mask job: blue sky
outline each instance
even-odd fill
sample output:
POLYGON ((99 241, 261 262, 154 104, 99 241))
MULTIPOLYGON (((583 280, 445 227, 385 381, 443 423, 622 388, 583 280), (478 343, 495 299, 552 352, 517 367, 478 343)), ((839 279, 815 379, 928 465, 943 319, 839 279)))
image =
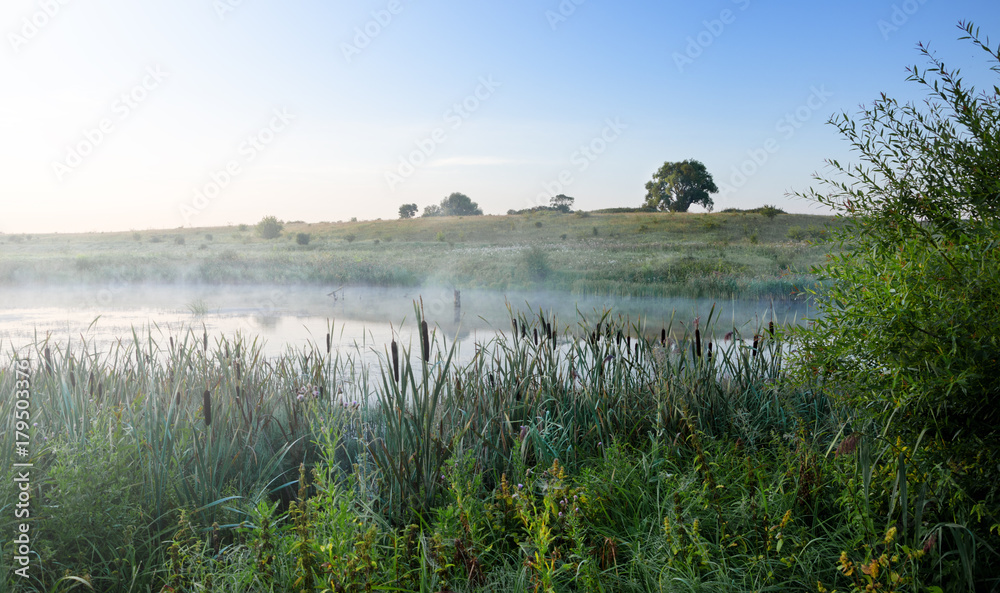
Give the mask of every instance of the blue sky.
POLYGON ((924 91, 906 79, 906 66, 923 63, 915 44, 926 41, 947 62, 992 85, 980 52, 957 40, 959 20, 970 20, 1000 40, 1000 4, 993 1, 880 0, 809 3, 720 0, 696 3, 587 0, 519 0, 458 2, 406 0, 268 2, 264 0, 175 0, 153 4, 114 0, 7 0, 0 10, 0 138, 0 232, 101 231, 252 223, 267 215, 310 222, 397 217, 399 204, 414 202, 421 208, 457 191, 471 196, 489 215, 537 205, 556 192, 573 196, 581 209, 640 205, 653 172, 664 162, 694 158, 704 162, 723 191, 714 196, 716 209, 776 204, 789 211, 820 212, 811 202, 785 197, 788 190, 806 191, 827 157, 852 161, 848 146, 825 121, 834 113, 855 111, 881 94, 921 101, 924 91))

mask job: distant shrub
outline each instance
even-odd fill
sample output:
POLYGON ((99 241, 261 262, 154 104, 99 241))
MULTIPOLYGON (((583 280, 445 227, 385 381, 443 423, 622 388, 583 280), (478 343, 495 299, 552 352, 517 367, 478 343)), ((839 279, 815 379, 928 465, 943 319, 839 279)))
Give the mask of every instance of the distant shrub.
POLYGON ((541 228, 543 225, 542 221, 536 221, 533 225, 537 228, 541 228))
POLYGON ((582 218, 586 218, 591 216, 590 212, 586 211, 579 211, 579 210, 575 212, 575 216, 582 218))
POLYGON ((138 242, 142 240, 142 236, 141 233, 137 232, 133 232, 133 239, 138 242))
POLYGON ((373 244, 375 245, 379 245, 380 244, 380 240, 376 238, 376 239, 373 240, 373 244))
POLYGON ((185 243, 185 238, 182 236, 176 236, 174 239, 175 244, 180 245, 184 245, 185 243))
POLYGON ((444 242, 445 240, 445 235, 443 231, 439 231, 436 236, 436 240, 440 242, 444 242))
POLYGON ((211 241, 213 240, 213 235, 211 234, 206 234, 205 237, 206 240, 211 241))
POLYGON ((807 235, 807 231, 798 226, 790 226, 786 234, 789 239, 796 241, 802 241, 806 239, 807 235))
POLYGON ((522 264, 528 276, 535 280, 543 280, 547 278, 551 272, 551 266, 549 260, 548 253, 544 250, 536 246, 533 246, 522 254, 522 264))
POLYGON ((239 224, 237 228, 239 230, 237 231, 245 232, 249 230, 249 226, 246 224, 239 224))
POLYGON ((357 236, 355 234, 351 233, 352 234, 348 234, 343 238, 349 243, 351 243, 356 240, 357 236))
POLYGON ((302 232, 296 234, 295 240, 298 245, 302 245, 304 246, 310 244, 311 237, 309 233, 300 233, 302 232))
POLYGON ((560 235, 560 237, 562 240, 566 240, 568 236, 566 233, 564 233, 560 235))
POLYGON ((357 217, 351 217, 350 222, 358 222, 358 221, 357 217))
POLYGON ((599 235, 598 234, 598 229, 595 225, 592 229, 592 234, 595 236, 599 235))
POLYGON ((158 243, 162 242, 162 238, 158 236, 155 235, 150 238, 150 242, 153 243, 158 243))
POLYGON ((256 231, 259 236, 265 239, 272 239, 276 238, 280 235, 283 228, 283 222, 279 220, 274 216, 265 216, 256 226, 256 231))
POLYGON ((772 205, 765 205, 759 209, 759 213, 765 216, 770 219, 774 218, 779 214, 785 213, 784 211, 772 205))

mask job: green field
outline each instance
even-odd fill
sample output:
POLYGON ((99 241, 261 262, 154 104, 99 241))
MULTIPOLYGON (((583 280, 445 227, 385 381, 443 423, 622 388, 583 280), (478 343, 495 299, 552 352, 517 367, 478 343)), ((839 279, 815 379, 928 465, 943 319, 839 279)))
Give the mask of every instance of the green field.
POLYGON ((833 217, 787 214, 770 217, 745 213, 684 214, 668 213, 541 213, 505 216, 451 217, 336 223, 286 223, 281 237, 269 240, 259 237, 252 226, 78 234, 0 235, 0 281, 6 284, 99 282, 217 284, 249 283, 399 286, 438 284, 462 288, 517 289, 547 288, 583 295, 726 297, 785 297, 814 280, 810 268, 823 262, 831 246, 823 242, 827 225, 838 223, 833 217), (308 245, 298 244, 298 234, 309 234, 308 245))

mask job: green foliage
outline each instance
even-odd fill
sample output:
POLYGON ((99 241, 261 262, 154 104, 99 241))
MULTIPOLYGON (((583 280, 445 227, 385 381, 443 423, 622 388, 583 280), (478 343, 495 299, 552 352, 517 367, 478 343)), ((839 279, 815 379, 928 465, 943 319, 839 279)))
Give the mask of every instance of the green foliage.
POLYGON ((662 211, 687 212, 691 205, 699 204, 711 211, 713 204, 710 194, 719 192, 719 190, 704 164, 696 160, 690 159, 679 162, 666 162, 654 175, 652 180, 646 184, 645 207, 662 211))
POLYGON ((274 239, 280 236, 282 230, 284 225, 282 221, 280 221, 274 216, 266 216, 259 221, 255 227, 258 236, 265 239, 274 239))
POLYGON ((533 246, 523 252, 522 259, 522 266, 528 277, 534 280, 541 281, 546 279, 552 273, 552 268, 547 251, 537 246, 533 246))
POLYGON ((566 213, 571 212, 572 206, 575 200, 576 199, 562 194, 558 194, 550 199, 550 207, 561 212, 566 213))
POLYGON ((422 217, 444 216, 468 216, 483 215, 482 209, 466 195, 458 192, 451 194, 442 200, 440 205, 432 205, 425 207, 422 217))
MULTIPOLYGON (((832 163, 841 178, 820 181, 828 188, 805 196, 836 210, 849 224, 835 235, 844 248, 820 271, 834 283, 829 291, 818 295, 824 313, 803 336, 802 359, 806 369, 821 376, 843 401, 876 417, 888 432, 913 443, 923 434, 925 458, 947 466, 972 500, 986 500, 990 521, 997 522, 1000 470, 993 461, 1000 455, 1000 408, 995 404, 1000 394, 1000 362, 1000 209, 996 208, 1000 187, 1000 96, 995 87, 983 94, 964 84, 957 73, 921 46, 928 69, 912 68, 908 79, 924 87, 930 94, 926 106, 899 103, 885 95, 863 110, 858 124, 845 114, 830 120, 851 144, 863 163, 848 166, 832 163)), ((1000 68, 1000 54, 982 42, 972 24, 962 24, 963 38, 987 55, 994 73, 1000 68)))
POLYGON ((296 234, 296 243, 299 245, 305 246, 309 244, 311 240, 311 235, 308 233, 303 233, 301 232, 296 234))
POLYGON ((404 204, 399 207, 399 219, 406 219, 413 218, 418 211, 418 206, 414 203, 409 204, 404 204))

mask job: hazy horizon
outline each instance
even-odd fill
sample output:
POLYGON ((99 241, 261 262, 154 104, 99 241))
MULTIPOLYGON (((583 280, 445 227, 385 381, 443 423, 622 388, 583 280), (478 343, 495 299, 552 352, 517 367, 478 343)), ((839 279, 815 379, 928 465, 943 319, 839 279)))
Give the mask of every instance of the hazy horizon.
POLYGON ((645 184, 664 161, 702 160, 722 191, 714 196, 716 210, 774 204, 790 212, 825 213, 809 202, 785 197, 786 190, 805 191, 828 158, 853 161, 847 145, 825 121, 835 112, 853 113, 883 92, 901 100, 923 101, 923 89, 905 81, 907 65, 925 65, 915 46, 925 41, 946 63, 972 71, 983 59, 959 38, 958 20, 968 20, 996 35, 1000 5, 969 0, 945 4, 916 0, 782 6, 739 0, 672 6, 655 2, 606 3, 583 0, 514 1, 484 5, 378 0, 337 7, 314 0, 287 5, 229 0, 139 6, 119 0, 79 3, 64 0, 11 0, 0 12, 6 45, 0 56, 6 87, 0 98, 0 195, 5 199, 1 233, 121 231, 253 224, 266 215, 309 222, 396 218, 401 203, 416 203, 421 210, 453 192, 467 193, 489 215, 538 205, 557 193, 569 194, 583 210, 642 205, 645 184))

